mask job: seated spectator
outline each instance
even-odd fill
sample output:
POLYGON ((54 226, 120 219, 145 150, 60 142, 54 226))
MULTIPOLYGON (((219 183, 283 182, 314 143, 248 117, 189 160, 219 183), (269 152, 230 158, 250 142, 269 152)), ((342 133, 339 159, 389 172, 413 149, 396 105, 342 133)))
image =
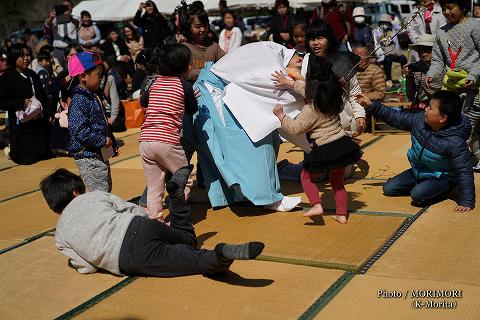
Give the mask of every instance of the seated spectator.
POLYGON ((138 55, 144 48, 144 42, 143 37, 138 35, 136 31, 133 27, 129 25, 125 25, 123 28, 123 35, 133 61, 136 61, 136 59, 138 55))
POLYGON ((457 187, 458 193, 457 206, 453 211, 460 212, 466 212, 472 210, 475 206, 475 186, 470 154, 466 141, 470 135, 471 130, 470 121, 462 112, 462 102, 457 93, 449 91, 438 91, 432 95, 429 106, 425 109, 425 113, 408 113, 392 109, 384 106, 378 102, 372 102, 364 95, 359 95, 357 98, 362 105, 370 109, 372 114, 383 120, 388 124, 403 130, 411 131, 412 145, 407 154, 411 168, 388 180, 383 186, 384 196, 411 196, 413 205, 424 206, 443 200, 453 188, 457 187))
POLYGON ((366 18, 365 9, 362 7, 355 7, 352 15, 354 22, 351 35, 350 36, 350 42, 355 44, 362 43, 366 44, 368 52, 374 51, 375 47, 375 42, 373 38, 373 32, 370 26, 366 22, 366 18))
MULTIPOLYGON (((51 57, 51 62, 50 66, 48 70, 51 76, 54 77, 58 76, 63 71, 63 67, 61 66, 59 61, 57 58, 53 57, 53 47, 47 43, 40 48, 38 52, 46 51, 51 57)), ((37 58, 33 59, 31 63, 30 67, 32 70, 36 70, 39 66, 38 59, 37 61, 38 55, 37 58)))
POLYGON ((140 53, 135 61, 135 71, 132 78, 132 92, 135 92, 140 89, 142 83, 145 79, 147 76, 147 62, 145 54, 145 51, 141 51, 140 53))
POLYGON ((424 109, 429 103, 430 98, 434 92, 439 91, 443 85, 443 78, 441 77, 436 78, 428 87, 425 82, 432 59, 432 50, 434 43, 434 37, 430 34, 422 34, 416 38, 417 42, 409 46, 412 48, 418 53, 420 60, 414 63, 410 64, 404 66, 403 71, 406 77, 406 82, 407 96, 410 101, 412 101, 412 107, 424 109))
POLYGON ((132 60, 129 49, 126 44, 123 40, 119 38, 119 34, 115 29, 111 29, 109 33, 108 38, 105 42, 102 47, 103 53, 103 59, 108 60, 113 63, 113 65, 124 79, 125 79, 128 73, 131 77, 133 74, 133 65, 132 60))
POLYGON ((275 0, 275 14, 272 18, 268 31, 268 33, 272 36, 272 40, 277 43, 281 44, 288 48, 294 48, 295 44, 292 37, 292 23, 289 11, 289 0, 275 0))
POLYGON ((92 21, 91 14, 87 11, 81 11, 81 23, 80 27, 78 31, 78 37, 80 45, 85 49, 93 50, 99 44, 101 37, 100 31, 96 25, 92 21))
POLYGON ((221 32, 219 38, 219 46, 227 53, 234 50, 242 45, 243 36, 242 32, 239 28, 235 26, 235 14, 229 10, 224 11, 223 19, 225 27, 221 32))
POLYGON ((47 51, 42 51, 37 55, 38 66, 34 71, 37 73, 44 89, 47 90, 49 85, 50 85, 52 77, 49 71, 51 65, 51 61, 52 59, 51 54, 47 51))
POLYGON ((480 20, 480 1, 478 0, 475 3, 474 1, 473 11, 473 15, 474 19, 478 20, 479 22, 480 20))
POLYGON ((170 195, 170 225, 154 220, 147 219, 145 210, 137 205, 125 201, 110 193, 99 191, 85 192, 85 185, 80 177, 64 169, 59 169, 44 179, 39 186, 49 207, 60 216, 58 220, 55 235, 56 248, 68 258, 68 264, 82 274, 94 273, 101 269, 119 275, 170 277, 195 274, 209 275, 226 271, 235 260, 246 260, 255 259, 263 250, 265 244, 258 242, 251 242, 240 245, 218 244, 214 250, 197 249, 197 240, 193 225, 190 221, 190 208, 185 202, 184 190, 190 171, 188 167, 177 170, 167 184, 167 189, 170 195))
POLYGON ((355 43, 352 47, 352 51, 356 54, 362 59, 358 67, 358 70, 356 76, 362 92, 364 94, 371 100, 377 100, 381 101, 385 97, 386 91, 385 78, 385 74, 382 69, 378 66, 370 63, 370 58, 367 58, 369 54, 366 43, 355 43))
POLYGON ((376 43, 381 44, 383 52, 379 53, 378 58, 378 62, 383 64, 386 76, 387 81, 392 81, 392 62, 400 62, 402 69, 407 63, 407 59, 401 52, 401 48, 397 37, 392 37, 400 27, 400 26, 392 24, 390 15, 386 14, 382 14, 379 21, 379 30, 375 30, 374 35, 376 43))

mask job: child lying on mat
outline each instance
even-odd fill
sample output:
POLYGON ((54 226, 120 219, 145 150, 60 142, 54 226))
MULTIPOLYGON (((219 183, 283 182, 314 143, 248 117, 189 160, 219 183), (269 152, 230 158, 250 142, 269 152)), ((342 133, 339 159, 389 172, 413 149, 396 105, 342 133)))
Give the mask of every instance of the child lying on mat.
POLYGON ((456 93, 448 91, 438 91, 432 95, 429 106, 425 108, 425 113, 406 113, 383 106, 380 102, 372 102, 363 94, 357 96, 358 102, 371 111, 373 115, 383 120, 388 124, 403 130, 411 131, 412 145, 407 154, 412 167, 400 174, 388 180, 383 186, 384 196, 411 196, 413 205, 425 206, 443 200, 452 188, 458 187, 458 200, 454 212, 467 212, 475 207, 475 187, 470 153, 466 141, 471 133, 471 126, 467 117, 461 113, 462 109, 462 102, 456 93))
POLYGON ((190 221, 190 208, 185 202, 184 189, 191 170, 187 167, 176 171, 166 185, 170 198, 171 227, 157 220, 148 219, 145 210, 134 204, 125 201, 112 194, 100 191, 96 191, 85 193, 85 185, 80 177, 64 169, 59 169, 44 179, 40 184, 41 190, 50 208, 60 215, 56 229, 56 246, 69 260, 69 265, 82 274, 94 273, 100 268, 117 275, 135 275, 169 277, 196 274, 214 274, 227 270, 234 260, 242 260, 255 259, 263 250, 265 244, 258 242, 251 242, 240 245, 218 244, 214 250, 196 249, 197 241, 193 226, 190 221))

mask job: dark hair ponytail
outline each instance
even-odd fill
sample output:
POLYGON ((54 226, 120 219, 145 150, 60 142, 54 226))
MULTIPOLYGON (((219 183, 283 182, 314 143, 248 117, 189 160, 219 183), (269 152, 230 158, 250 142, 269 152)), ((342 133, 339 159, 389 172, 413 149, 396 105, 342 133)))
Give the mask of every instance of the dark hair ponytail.
POLYGON ((191 59, 191 52, 189 48, 182 44, 174 43, 172 44, 165 44, 162 48, 156 49, 155 54, 158 60, 158 70, 160 75, 167 76, 173 76, 178 77, 184 73, 188 70, 191 59))
MULTIPOLYGON (((179 30, 182 35, 185 36, 188 42, 192 41, 191 23, 192 24, 194 17, 197 17, 199 21, 209 27, 209 20, 208 15, 204 8, 198 4, 194 3, 187 5, 185 1, 182 0, 181 6, 177 8, 176 12, 179 17, 179 30)), ((207 35, 204 41, 209 41, 207 35)))
POLYGON ((338 78, 334 73, 332 69, 332 64, 326 60, 311 56, 306 77, 306 89, 305 87, 306 98, 313 103, 314 107, 321 113, 332 115, 340 113, 343 109, 344 105, 343 90, 342 84, 338 78))

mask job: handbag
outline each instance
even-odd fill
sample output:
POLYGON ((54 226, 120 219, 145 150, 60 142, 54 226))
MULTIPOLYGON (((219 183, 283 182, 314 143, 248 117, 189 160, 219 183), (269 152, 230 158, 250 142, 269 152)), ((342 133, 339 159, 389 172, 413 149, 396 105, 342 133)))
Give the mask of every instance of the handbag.
POLYGON ((30 103, 21 110, 16 111, 16 116, 19 121, 23 123, 36 119, 42 116, 43 107, 42 106, 41 102, 36 98, 35 94, 35 90, 32 78, 29 76, 30 81, 31 83, 33 96, 32 97, 30 103))

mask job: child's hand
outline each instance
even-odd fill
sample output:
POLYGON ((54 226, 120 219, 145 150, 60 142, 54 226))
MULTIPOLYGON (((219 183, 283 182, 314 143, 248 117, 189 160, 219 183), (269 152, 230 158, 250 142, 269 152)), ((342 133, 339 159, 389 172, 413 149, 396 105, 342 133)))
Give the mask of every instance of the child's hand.
POLYGON ((475 81, 471 80, 466 80, 465 87, 465 88, 470 89, 474 87, 475 85, 475 81))
POLYGON ((367 108, 371 106, 372 105, 372 101, 366 96, 363 94, 359 94, 355 96, 357 102, 365 108, 367 108))
POLYGON ((470 211, 471 209, 471 208, 458 205, 458 206, 455 207, 454 212, 461 213, 465 213, 470 211))
POLYGON ((198 89, 194 89, 194 95, 196 99, 197 101, 201 95, 201 91, 198 89))
POLYGON ((106 140, 105 147, 108 147, 112 145, 112 142, 110 138, 108 137, 106 137, 106 140))
POLYGON ((431 77, 426 77, 425 82, 425 83, 428 89, 429 87, 430 89, 430 84, 433 80, 433 78, 431 77))
POLYGON ((282 121, 285 116, 284 111, 282 105, 278 104, 274 107, 273 112, 276 115, 280 121, 282 121))
POLYGON ((278 88, 285 88, 285 87, 289 88, 293 88, 294 84, 295 81, 287 78, 287 77, 280 72, 279 71, 275 71, 275 72, 271 74, 272 78, 273 82, 274 80, 274 85, 278 88))

